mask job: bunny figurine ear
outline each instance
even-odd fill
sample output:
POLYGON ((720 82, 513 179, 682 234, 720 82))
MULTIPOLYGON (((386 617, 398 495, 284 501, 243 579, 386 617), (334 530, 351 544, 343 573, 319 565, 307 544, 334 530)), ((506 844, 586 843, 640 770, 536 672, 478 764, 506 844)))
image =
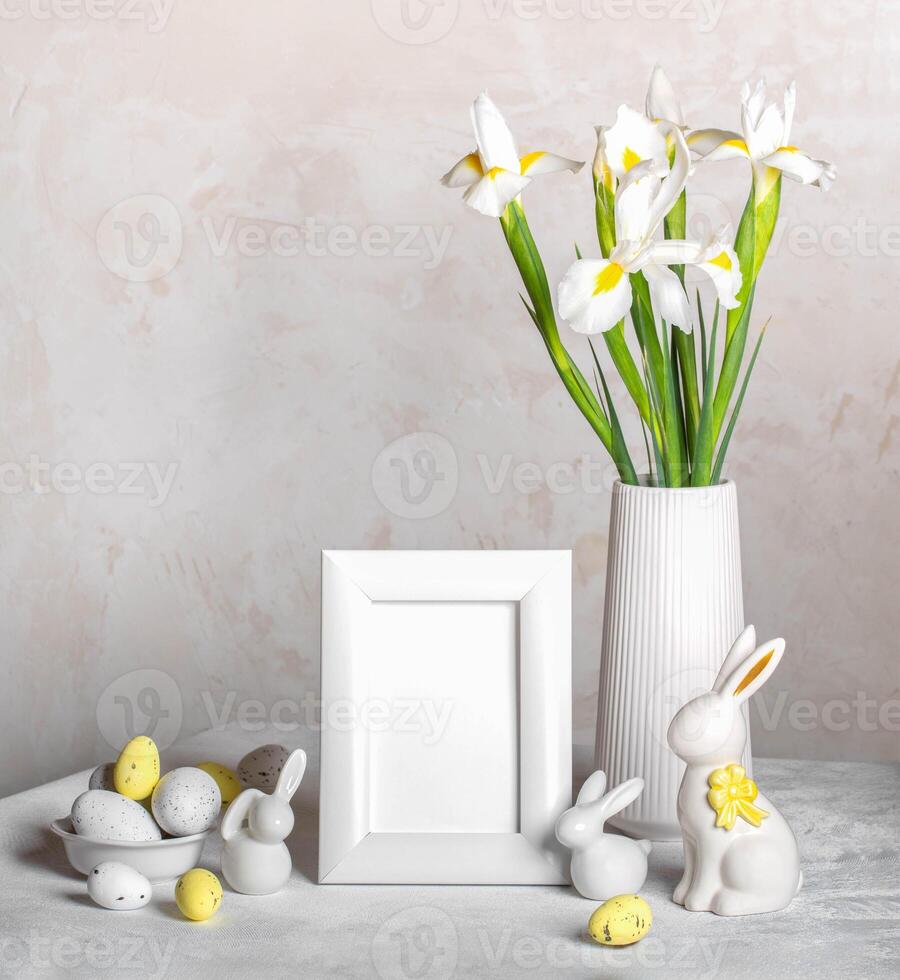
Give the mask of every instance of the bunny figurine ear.
POLYGON ((757 646, 755 627, 751 624, 744 629, 734 642, 719 671, 712 689, 718 693, 722 693, 726 682, 730 676, 746 658, 750 656, 757 646))
POLYGON ((726 678, 721 687, 720 694, 733 696, 738 704, 745 702, 767 681, 776 668, 784 653, 785 641, 781 638, 776 638, 761 645, 749 656, 743 660, 735 670, 726 678))
POLYGON ((261 790, 254 788, 249 788, 240 793, 227 808, 221 822, 219 830, 222 840, 227 841, 234 837, 248 818, 250 809, 255 801, 265 795, 261 790))
POLYGON ((586 779, 579 792, 576 801, 576 806, 582 806, 596 801, 602 796, 606 788, 607 780, 605 772, 601 770, 598 770, 586 779))
POLYGON ((642 778, 636 777, 622 783, 610 791, 601 801, 601 808, 604 820, 613 815, 623 810, 633 802, 641 793, 644 787, 644 782, 642 778))
POLYGON ((299 787, 307 766, 307 756, 304 750, 298 749, 290 754, 283 767, 278 779, 273 795, 281 798, 286 801, 290 800, 299 787))

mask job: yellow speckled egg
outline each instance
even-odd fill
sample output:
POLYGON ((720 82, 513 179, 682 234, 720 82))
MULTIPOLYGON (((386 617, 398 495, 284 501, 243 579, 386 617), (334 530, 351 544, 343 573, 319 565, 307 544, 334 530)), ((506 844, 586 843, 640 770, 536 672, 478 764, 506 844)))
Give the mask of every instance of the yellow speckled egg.
POLYGON ((113 778, 116 791, 132 800, 141 801, 150 796, 160 777, 160 759, 156 744, 148 736, 139 736, 126 743, 115 764, 113 778))
POLYGON ((622 946, 631 944, 643 938, 652 926, 652 912, 647 902, 639 896, 626 894, 613 897, 596 909, 590 918, 588 927, 591 937, 599 943, 611 946, 622 946))
POLYGON ((178 879, 175 890, 175 898, 179 909, 186 918, 196 921, 203 921, 215 914, 222 902, 223 890, 218 878, 210 871, 200 868, 193 868, 178 879))
POLYGON ((204 771, 214 779, 220 790, 223 806, 227 806, 242 790, 242 786, 236 774, 226 767, 214 762, 204 762, 195 767, 204 771))

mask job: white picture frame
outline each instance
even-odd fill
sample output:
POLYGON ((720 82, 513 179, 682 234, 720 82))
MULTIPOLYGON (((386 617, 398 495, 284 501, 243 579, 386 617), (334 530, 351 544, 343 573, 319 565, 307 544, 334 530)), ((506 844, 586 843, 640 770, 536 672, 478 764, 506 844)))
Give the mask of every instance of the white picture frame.
POLYGON ((571 646, 571 551, 324 551, 322 557, 322 599, 319 883, 568 884, 567 855, 554 836, 555 820, 572 803, 571 646))

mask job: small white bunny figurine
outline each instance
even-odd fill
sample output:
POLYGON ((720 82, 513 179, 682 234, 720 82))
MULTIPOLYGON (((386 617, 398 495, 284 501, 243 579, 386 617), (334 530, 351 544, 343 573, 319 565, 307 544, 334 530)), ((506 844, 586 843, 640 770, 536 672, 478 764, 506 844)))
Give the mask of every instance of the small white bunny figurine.
POLYGON ((572 851, 570 871, 573 885, 581 895, 592 900, 603 901, 617 895, 639 892, 647 876, 647 856, 651 848, 650 841, 638 841, 614 834, 603 834, 605 821, 632 803, 642 792, 645 784, 641 778, 629 779, 604 795, 607 780, 604 771, 598 770, 587 779, 579 792, 575 806, 563 813, 557 821, 555 832, 558 840, 572 851))
POLYGON ((687 765, 677 797, 677 810, 684 841, 685 872, 673 895, 673 900, 691 911, 709 911, 725 916, 770 912, 788 907, 802 883, 797 844, 789 825, 739 765, 746 739, 746 728, 741 707, 771 676, 784 654, 784 639, 773 639, 757 647, 754 627, 748 626, 738 637, 723 663, 712 689, 682 706, 671 723, 667 735, 669 746, 687 765))
POLYGON ((283 842, 293 829, 294 819, 290 801, 300 784, 306 769, 307 757, 303 749, 297 749, 287 758, 271 796, 253 787, 240 793, 228 807, 221 822, 220 831, 223 840, 222 871, 229 885, 236 891, 251 895, 265 895, 278 891, 290 877, 292 862, 287 846, 283 842))

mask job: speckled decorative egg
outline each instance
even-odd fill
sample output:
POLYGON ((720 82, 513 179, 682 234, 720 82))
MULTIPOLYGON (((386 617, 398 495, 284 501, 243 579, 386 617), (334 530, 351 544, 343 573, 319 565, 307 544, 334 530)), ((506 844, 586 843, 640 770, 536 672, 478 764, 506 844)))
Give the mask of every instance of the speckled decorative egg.
POLYGON ((603 945, 612 946, 629 945, 642 939, 650 929, 653 919, 652 912, 647 902, 641 896, 624 894, 609 899, 596 909, 589 920, 588 931, 592 938, 603 945))
POLYGON ((115 764, 114 779, 116 791, 133 800, 143 800, 150 796, 160 777, 160 760, 157 747, 153 740, 146 736, 139 736, 130 740, 120 754, 115 764))
POLYGON ((277 744, 267 744, 254 749, 242 758, 238 765, 237 774, 244 788, 255 788, 263 790, 270 790, 274 788, 289 754, 284 746, 277 744))
POLYGON ((97 789, 84 792, 74 800, 71 812, 72 825, 77 834, 104 840, 123 841, 148 841, 161 839, 160 829, 142 805, 115 792, 97 789))
POLYGON ((215 825, 221 806, 221 794, 215 779, 205 771, 195 767, 180 767, 164 775, 154 789, 151 803, 153 815, 160 827, 169 835, 181 837, 203 832, 215 825))
POLYGON ((87 887, 88 893, 95 903, 109 910, 133 910, 141 908, 148 904, 152 896, 152 888, 150 882, 141 874, 124 863, 118 862, 103 862, 92 869, 87 878, 87 887))
POLYGON ((214 762, 205 762, 198 764, 198 768, 208 773, 217 782, 221 795, 222 805, 227 806, 242 790, 241 784, 236 774, 226 767, 214 762))
POLYGON ((97 767, 91 775, 89 781, 89 789, 98 789, 115 792, 115 786, 113 774, 115 767, 115 763, 106 763, 97 767))
POLYGON ((178 878, 175 889, 175 898, 179 909, 186 918, 196 921, 203 921, 210 918, 220 907, 223 896, 222 887, 216 875, 206 869, 194 868, 178 878))

